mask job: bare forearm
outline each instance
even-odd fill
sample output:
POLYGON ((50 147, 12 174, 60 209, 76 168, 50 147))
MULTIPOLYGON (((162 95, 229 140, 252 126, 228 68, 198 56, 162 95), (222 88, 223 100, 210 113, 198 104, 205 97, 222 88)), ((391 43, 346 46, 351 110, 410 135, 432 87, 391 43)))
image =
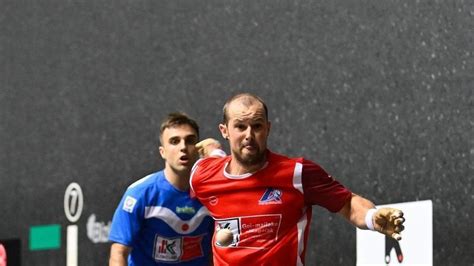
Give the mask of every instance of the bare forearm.
POLYGON ((111 256, 109 260, 109 266, 127 266, 127 260, 121 257, 113 257, 111 256))
POLYGON ((375 208, 375 205, 371 201, 353 193, 351 198, 339 212, 342 216, 346 218, 349 222, 361 229, 368 229, 365 221, 365 216, 369 209, 375 208))
POLYGON ((114 243, 113 245, 112 243, 109 261, 109 266, 126 266, 128 265, 127 258, 128 260, 128 255, 130 251, 130 248, 120 244, 114 243))

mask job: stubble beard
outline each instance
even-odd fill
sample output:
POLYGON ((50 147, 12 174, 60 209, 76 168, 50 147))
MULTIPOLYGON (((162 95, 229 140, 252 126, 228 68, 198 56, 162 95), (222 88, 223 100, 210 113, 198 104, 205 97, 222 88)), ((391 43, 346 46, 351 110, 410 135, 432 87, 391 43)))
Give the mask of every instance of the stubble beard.
POLYGON ((255 154, 251 154, 243 155, 240 151, 238 152, 234 152, 235 159, 242 165, 245 167, 250 167, 258 165, 263 163, 265 159, 265 151, 261 151, 259 148, 258 150, 255 154))

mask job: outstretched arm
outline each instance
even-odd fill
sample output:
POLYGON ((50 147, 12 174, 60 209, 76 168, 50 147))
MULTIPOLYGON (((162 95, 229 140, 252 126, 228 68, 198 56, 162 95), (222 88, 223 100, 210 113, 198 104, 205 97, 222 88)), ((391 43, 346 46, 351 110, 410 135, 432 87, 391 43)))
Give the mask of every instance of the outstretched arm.
POLYGON ((400 210, 392 208, 383 208, 375 209, 375 205, 370 201, 353 193, 351 199, 347 201, 343 208, 338 212, 354 225, 361 229, 369 229, 374 230, 393 238, 397 240, 401 240, 400 232, 404 230, 403 224, 405 220, 403 216, 403 212, 400 210))

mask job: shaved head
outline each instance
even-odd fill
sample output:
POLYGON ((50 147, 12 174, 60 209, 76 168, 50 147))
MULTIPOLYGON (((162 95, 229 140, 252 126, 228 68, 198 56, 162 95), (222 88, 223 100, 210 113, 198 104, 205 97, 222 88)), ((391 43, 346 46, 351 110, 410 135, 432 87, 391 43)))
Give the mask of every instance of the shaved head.
POLYGON ((230 98, 225 104, 223 108, 223 124, 227 124, 229 118, 228 113, 228 109, 230 105, 234 103, 238 103, 243 105, 247 107, 249 107, 255 104, 256 103, 258 103, 262 105, 265 112, 265 117, 268 122, 268 110, 266 105, 263 100, 259 97, 250 93, 240 93, 230 98))

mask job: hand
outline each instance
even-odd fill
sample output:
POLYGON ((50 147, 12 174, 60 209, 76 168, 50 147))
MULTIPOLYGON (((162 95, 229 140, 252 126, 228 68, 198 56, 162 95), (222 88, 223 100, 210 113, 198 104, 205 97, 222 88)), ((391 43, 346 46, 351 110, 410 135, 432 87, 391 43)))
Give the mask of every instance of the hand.
POLYGON ((207 138, 197 143, 195 146, 197 149, 199 154, 201 158, 209 157, 210 153, 216 149, 221 149, 221 144, 216 140, 212 138, 207 138))
POLYGON ((373 219, 374 228, 375 230, 384 234, 397 240, 401 240, 400 232, 404 230, 403 222, 404 224, 405 219, 403 216, 403 212, 400 210, 392 208, 379 208, 374 214, 372 219, 373 219))

